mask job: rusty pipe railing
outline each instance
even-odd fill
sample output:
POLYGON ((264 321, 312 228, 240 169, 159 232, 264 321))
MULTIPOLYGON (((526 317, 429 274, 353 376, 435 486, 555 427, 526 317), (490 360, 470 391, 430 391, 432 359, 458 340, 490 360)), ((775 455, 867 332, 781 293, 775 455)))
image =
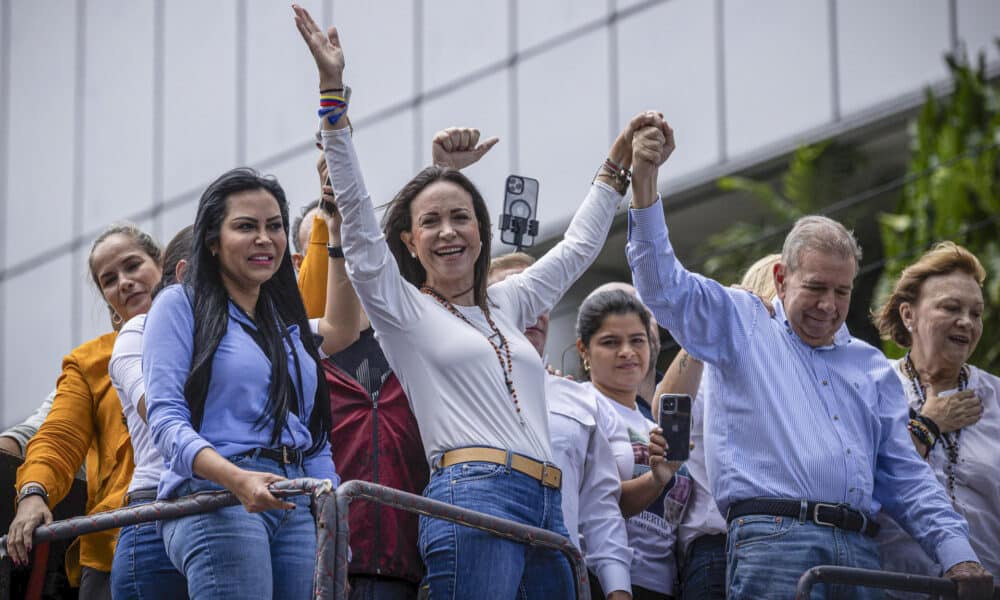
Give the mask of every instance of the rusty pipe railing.
MULTIPOLYGON (((139 523, 171 519, 208 512, 239 504, 239 500, 229 491, 210 491, 199 493, 169 501, 165 500, 62 520, 39 526, 33 533, 33 540, 35 544, 78 536, 139 523)), ((282 498, 308 494, 312 496, 312 511, 316 520, 317 558, 314 570, 314 598, 330 598, 333 594, 333 576, 336 571, 334 534, 336 530, 337 518, 336 514, 337 504, 333 499, 333 484, 328 480, 301 478, 275 482, 268 487, 274 495, 282 498)), ((0 560, 7 557, 7 535, 0 536, 0 560)))
POLYGON ((580 551, 566 538, 550 531, 467 509, 391 488, 360 480, 352 480, 342 484, 336 489, 337 517, 336 544, 337 569, 334 574, 334 600, 347 600, 347 561, 349 542, 348 510, 353 499, 363 499, 409 512, 442 519, 484 531, 496 536, 524 544, 546 547, 563 552, 570 564, 574 575, 576 595, 579 600, 590 598, 588 573, 580 551))
MULTIPOLYGON (((285 497, 308 494, 312 495, 312 511, 316 520, 317 558, 314 570, 314 598, 348 599, 349 505, 353 499, 362 499, 435 518, 439 518, 487 532, 499 537, 525 544, 546 547, 562 552, 570 563, 573 573, 577 598, 582 600, 590 597, 588 575, 581 553, 568 539, 550 531, 481 513, 376 484, 357 480, 344 483, 334 493, 331 481, 305 478, 279 481, 269 486, 274 496, 285 497)), ((33 534, 33 542, 37 544, 145 522, 164 520, 208 512, 239 504, 238 499, 229 491, 212 491, 198 493, 173 500, 166 500, 53 522, 38 527, 33 534)), ((0 560, 7 557, 7 535, 0 536, 0 560)))
MULTIPOLYGON (((824 565, 814 567, 806 571, 799 579, 796 592, 796 600, 808 600, 812 589, 817 583, 853 585, 936 595, 945 598, 956 598, 957 591, 955 583, 949 579, 875 570, 824 565)), ((993 598, 1000 599, 1000 587, 994 587, 993 598)))

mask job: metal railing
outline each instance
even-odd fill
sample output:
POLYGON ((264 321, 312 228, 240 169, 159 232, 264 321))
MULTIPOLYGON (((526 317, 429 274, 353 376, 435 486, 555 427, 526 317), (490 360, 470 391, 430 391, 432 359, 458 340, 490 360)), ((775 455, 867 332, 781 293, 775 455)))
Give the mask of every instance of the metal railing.
MULTIPOLYGON (((363 499, 414 513, 445 520, 484 531, 499 537, 525 544, 550 548, 561 552, 567 557, 573 572, 577 599, 582 600, 590 597, 588 575, 581 553, 568 539, 549 531, 455 506, 373 483, 355 480, 344 483, 335 490, 329 480, 302 478, 276 482, 269 487, 275 496, 283 498, 307 494, 312 496, 312 511, 316 520, 317 554, 314 572, 314 598, 321 599, 348 600, 349 506, 354 499, 363 499)), ((198 493, 174 500, 166 500, 53 522, 38 527, 32 536, 35 545, 140 523, 164 520, 208 512, 240 504, 235 495, 227 491, 211 491, 198 493)), ((8 575, 7 535, 0 536, 0 559, 8 575)), ((9 578, 0 591, 0 595, 9 593, 9 578)))
MULTIPOLYGON (((169 501, 165 500, 57 521, 36 528, 32 537, 34 545, 135 524, 170 519, 213 511, 240 503, 233 493, 226 491, 211 491, 198 493, 169 501)), ((337 520, 332 481, 326 480, 300 478, 275 482, 268 487, 276 497, 284 498, 308 494, 312 496, 312 511, 316 520, 317 546, 317 558, 314 570, 314 597, 319 598, 333 598, 333 576, 335 572, 334 541, 337 520)), ((0 560, 8 558, 7 535, 0 536, 0 560)), ((0 594, 7 593, 7 588, 3 588, 0 594)))
MULTIPOLYGON (((811 568, 802 575, 798 582, 796 593, 796 600, 808 600, 813 587, 818 583, 852 585, 927 594, 943 598, 955 598, 957 593, 956 584, 950 579, 866 569, 824 565, 811 568)), ((993 599, 1000 599, 1000 587, 994 587, 993 599)))
POLYGON ((363 499, 409 512, 442 519, 490 533, 495 536, 525 544, 549 548, 562 552, 569 562, 574 575, 576 597, 580 600, 590 599, 588 573, 580 551, 566 538, 548 530, 522 524, 387 487, 359 480, 353 480, 340 485, 335 492, 337 499, 337 566, 343 569, 335 574, 335 600, 346 600, 347 568, 346 560, 349 534, 348 519, 348 510, 350 502, 355 499, 363 499), (341 567, 341 557, 345 559, 341 567))

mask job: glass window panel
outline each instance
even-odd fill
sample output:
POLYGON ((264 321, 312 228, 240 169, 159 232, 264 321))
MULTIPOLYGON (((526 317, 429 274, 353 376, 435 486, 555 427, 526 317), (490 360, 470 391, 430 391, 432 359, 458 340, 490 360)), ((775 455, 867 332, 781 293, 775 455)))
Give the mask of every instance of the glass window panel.
POLYGON ((71 320, 70 287, 86 273, 72 272, 70 255, 64 255, 4 282, 4 330, 3 349, 5 377, 3 383, 3 417, 6 424, 14 424, 29 415, 55 386, 61 367, 61 359, 73 349, 71 320))
POLYGON ((67 93, 72 93, 75 83, 76 13, 72 5, 63 10, 54 10, 45 2, 11 2, 10 7, 10 70, 9 113, 8 151, 5 238, 5 264, 9 267, 19 264, 46 249, 65 242, 72 236, 74 114, 72 102, 67 102, 67 93))
POLYGON ((619 122, 615 127, 616 134, 635 114, 648 109, 660 110, 675 131, 679 147, 669 160, 665 173, 674 177, 714 163, 718 160, 718 128, 714 4, 698 0, 676 0, 653 7, 620 21, 618 26, 619 122))
POLYGON ((594 174, 605 157, 611 142, 609 134, 607 29, 601 29, 519 64, 518 90, 519 124, 518 174, 536 178, 540 181, 538 212, 542 239, 562 233, 586 193, 594 174))
POLYGON ((725 86, 728 156, 737 156, 831 121, 832 111, 828 6, 826 0, 766 0, 753 2, 726 1, 724 18, 726 82, 725 86))
POLYGON ((86 3, 86 86, 85 109, 83 221, 85 231, 92 231, 150 208, 153 202, 152 177, 153 128, 152 109, 153 79, 153 5, 148 3, 86 3))
POLYGON ((425 90, 430 90, 485 66, 505 59, 508 53, 508 3, 489 0, 437 0, 424 3, 423 36, 424 59, 423 80, 425 90))
POLYGON ((907 0, 884 0, 877 2, 862 0, 837 0, 838 37, 842 110, 845 115, 910 92, 917 91, 928 84, 945 78, 947 74, 943 56, 950 46, 949 34, 948 5, 947 0, 926 0, 922 2, 911 2, 907 0))
POLYGON ((195 188, 202 189, 223 172, 235 166, 237 154, 236 143, 236 3, 232 0, 205 2, 198 0, 173 0, 165 4, 165 96, 164 101, 165 119, 164 194, 167 199, 195 188))

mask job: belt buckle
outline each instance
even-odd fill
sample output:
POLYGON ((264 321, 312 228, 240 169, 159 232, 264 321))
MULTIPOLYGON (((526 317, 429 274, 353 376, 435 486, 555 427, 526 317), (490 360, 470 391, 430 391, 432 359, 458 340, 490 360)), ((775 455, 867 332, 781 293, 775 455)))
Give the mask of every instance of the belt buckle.
POLYGON ((289 459, 288 451, 288 447, 283 445, 282 446, 282 456, 283 464, 287 465, 291 462, 289 459))
POLYGON ((819 519, 819 509, 822 507, 827 507, 833 509, 842 508, 842 505, 825 503, 816 503, 813 508, 812 515, 812 522, 818 525, 830 527, 836 527, 837 525, 831 522, 826 522, 819 519))
POLYGON ((541 482, 543 486, 557 488, 557 481, 561 475, 561 473, 555 465, 543 461, 542 465, 541 482), (552 483, 549 482, 550 473, 552 477, 552 483))

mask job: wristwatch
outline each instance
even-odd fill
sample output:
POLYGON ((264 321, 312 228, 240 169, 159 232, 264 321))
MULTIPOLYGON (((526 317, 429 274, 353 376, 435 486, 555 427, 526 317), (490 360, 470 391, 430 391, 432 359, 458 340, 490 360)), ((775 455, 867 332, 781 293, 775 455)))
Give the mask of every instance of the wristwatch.
POLYGON ((328 254, 330 258, 344 258, 344 254, 341 246, 334 246, 328 244, 327 246, 328 254))
POLYGON ((41 496, 44 502, 48 505, 48 495, 46 489, 40 484, 31 482, 24 485, 19 492, 17 498, 17 503, 19 504, 26 498, 34 495, 41 496))

